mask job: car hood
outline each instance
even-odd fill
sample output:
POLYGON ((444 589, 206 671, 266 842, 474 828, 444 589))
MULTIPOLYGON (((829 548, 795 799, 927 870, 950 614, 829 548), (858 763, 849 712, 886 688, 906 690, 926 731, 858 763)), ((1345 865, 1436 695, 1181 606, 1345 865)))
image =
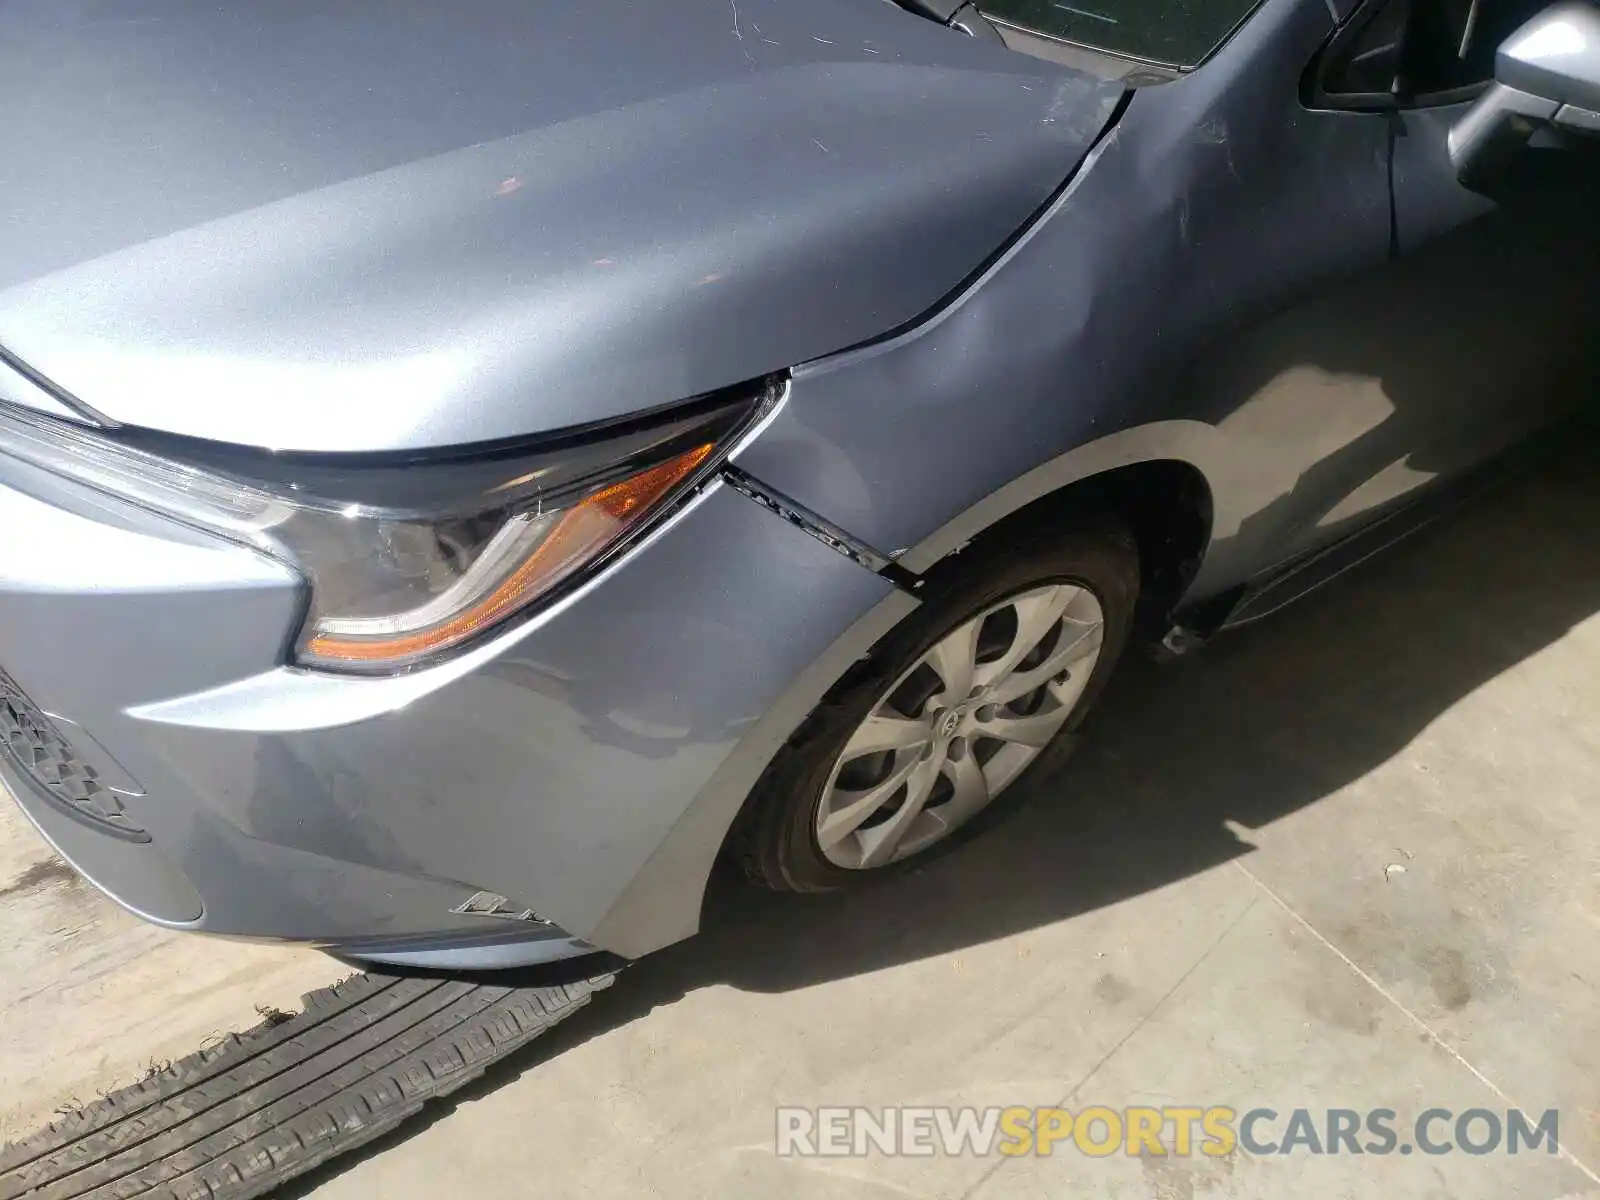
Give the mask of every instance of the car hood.
POLYGON ((863 341, 916 318, 979 267, 1061 184, 1108 120, 1120 91, 1108 84, 981 43, 873 0, 400 0, 380 5, 301 0, 216 5, 212 0, 0 0, 0 345, 39 375, 111 421, 241 444, 307 451, 408 450, 518 436, 604 420, 755 377, 863 341))

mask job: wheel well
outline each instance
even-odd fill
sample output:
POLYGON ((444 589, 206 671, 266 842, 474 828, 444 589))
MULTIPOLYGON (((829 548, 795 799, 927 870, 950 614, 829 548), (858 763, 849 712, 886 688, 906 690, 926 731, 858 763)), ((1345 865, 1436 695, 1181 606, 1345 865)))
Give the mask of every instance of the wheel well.
POLYGON ((978 535, 971 546, 982 548, 1028 536, 1048 537, 1050 532, 1087 513, 1112 513, 1122 520, 1136 539, 1142 565, 1138 627, 1158 636, 1198 569, 1211 537, 1213 497, 1204 475, 1192 465, 1178 460, 1156 460, 1130 464, 1082 479, 1031 502, 978 535))
MULTIPOLYGON (((1134 636, 1165 634, 1165 623, 1198 569, 1209 542, 1212 523, 1212 499, 1209 485, 1199 469, 1178 460, 1158 460, 1131 464, 1082 479, 1028 503, 976 535, 967 546, 930 567, 924 576, 936 587, 942 572, 960 570, 968 553, 996 553, 1031 538, 1046 539, 1054 531, 1091 514, 1113 513, 1129 528, 1139 549, 1141 572, 1140 597, 1134 636)), ((760 784, 753 784, 724 836, 719 853, 738 840, 749 819, 760 784)), ((823 701, 873 667, 872 653, 864 652, 830 684, 823 701)), ((788 734, 789 743, 806 739, 819 716, 815 709, 788 734)))

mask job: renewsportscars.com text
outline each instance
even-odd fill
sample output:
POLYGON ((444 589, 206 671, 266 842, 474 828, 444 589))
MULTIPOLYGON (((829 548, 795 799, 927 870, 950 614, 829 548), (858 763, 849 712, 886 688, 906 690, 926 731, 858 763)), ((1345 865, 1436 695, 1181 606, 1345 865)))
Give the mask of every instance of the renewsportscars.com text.
POLYGON ((1519 1110, 1429 1108, 1404 1118, 1391 1108, 1252 1108, 1242 1112, 1229 1106, 1133 1106, 1117 1108, 1095 1105, 1074 1110, 1060 1107, 789 1107, 777 1109, 776 1153, 784 1157, 1048 1155, 1067 1151, 1099 1158, 1117 1154, 1221 1157, 1239 1151, 1253 1155, 1409 1155, 1559 1153, 1559 1114, 1554 1108, 1535 1115, 1519 1110))

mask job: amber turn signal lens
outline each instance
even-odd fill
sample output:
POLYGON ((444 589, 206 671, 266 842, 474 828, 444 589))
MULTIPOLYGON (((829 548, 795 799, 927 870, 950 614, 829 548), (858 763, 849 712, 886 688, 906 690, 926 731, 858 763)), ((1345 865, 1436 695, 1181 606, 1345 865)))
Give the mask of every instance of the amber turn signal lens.
POLYGON ((476 604, 430 627, 390 637, 357 638, 327 633, 316 634, 305 645, 305 650, 317 659, 367 663, 413 660, 419 656, 452 647, 491 627, 538 598, 604 550, 698 468, 714 450, 714 444, 706 443, 589 495, 567 510, 510 573, 476 604))

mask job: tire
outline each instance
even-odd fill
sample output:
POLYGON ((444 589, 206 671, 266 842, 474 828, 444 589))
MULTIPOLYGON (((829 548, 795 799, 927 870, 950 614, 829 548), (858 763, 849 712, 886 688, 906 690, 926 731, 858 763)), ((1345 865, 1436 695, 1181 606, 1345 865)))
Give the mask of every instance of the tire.
POLYGON ((480 1076, 485 1068, 583 1007, 612 977, 555 987, 514 989, 438 979, 360 975, 306 996, 304 1013, 275 1019, 191 1056, 0 1151, 0 1200, 73 1200, 136 1195, 156 1200, 248 1200, 390 1130, 423 1106, 480 1076))
POLYGON ((1103 689, 1128 640, 1140 587, 1139 557, 1134 539, 1118 520, 1104 517, 1088 519, 1044 548, 1022 555, 1006 545, 970 549, 960 556, 958 572, 876 645, 870 655, 829 693, 770 764, 748 801, 732 839, 732 852, 749 880, 780 892, 821 892, 856 886, 926 864, 980 834, 1015 809, 1027 789, 1016 785, 1060 767, 1076 744, 1078 728, 1103 689), (946 635, 999 603, 1049 584, 1071 584, 1093 593, 1103 614, 1103 640, 1090 677, 1056 736, 983 809, 925 848, 883 865, 841 866, 826 855, 817 841, 817 816, 845 745, 885 696, 946 635))

